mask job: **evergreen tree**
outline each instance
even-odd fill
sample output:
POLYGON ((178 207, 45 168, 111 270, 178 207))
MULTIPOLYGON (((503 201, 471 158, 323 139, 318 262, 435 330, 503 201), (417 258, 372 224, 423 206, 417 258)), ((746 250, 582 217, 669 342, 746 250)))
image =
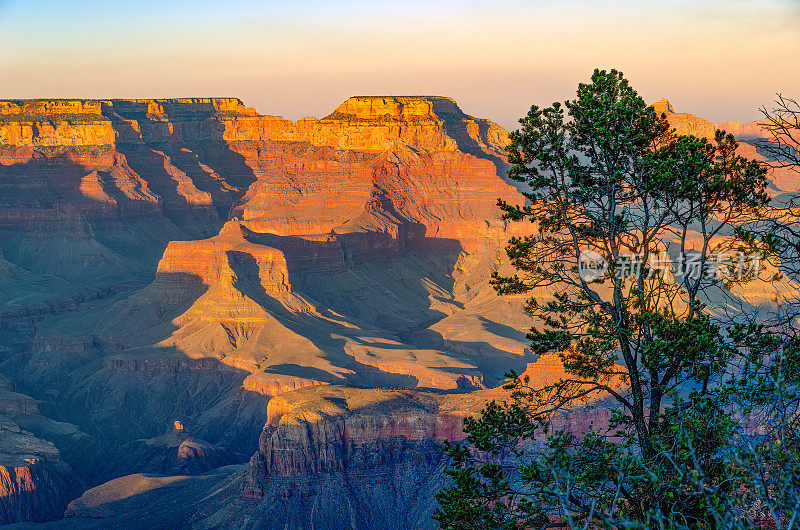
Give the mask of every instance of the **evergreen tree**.
MULTIPOLYGON (((757 506, 758 489, 769 488, 744 472, 766 453, 745 427, 746 420, 794 383, 785 377, 797 361, 798 343, 738 314, 724 322, 709 310, 709 301, 726 299, 735 283, 750 281, 756 273, 753 261, 732 259, 730 254, 759 246, 740 227, 751 225, 769 205, 765 168, 736 154, 736 139, 718 130, 713 140, 675 135, 666 120, 645 103, 620 72, 595 70, 590 83, 579 84, 576 99, 542 109, 534 105, 509 138, 510 177, 527 185, 525 206, 499 202, 506 220, 533 222, 533 235, 511 239, 506 252, 519 274, 492 279, 499 294, 533 293, 525 310, 537 322, 528 335, 535 353, 559 356, 565 375, 553 385, 539 385, 528 375, 509 374, 509 400, 489 403, 479 418, 465 419, 466 444, 447 444, 453 484, 436 495, 440 505, 434 517, 443 528, 540 528, 564 525, 583 527, 723 528, 754 523, 745 513, 747 493, 753 494, 749 507, 757 506), (585 407, 599 398, 613 403, 608 427, 579 434, 551 429, 553 414, 585 407)), ((776 474, 793 481, 793 464, 776 474)), ((776 514, 800 495, 790 494, 776 514)))

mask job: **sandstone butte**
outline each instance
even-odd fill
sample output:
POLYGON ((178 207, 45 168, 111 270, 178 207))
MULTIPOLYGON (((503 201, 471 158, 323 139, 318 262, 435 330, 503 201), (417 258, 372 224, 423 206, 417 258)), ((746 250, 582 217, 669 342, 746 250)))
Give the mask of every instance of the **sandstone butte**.
MULTIPOLYGON (((0 371, 10 378, 0 408, 0 523, 64 518, 64 526, 116 525, 309 527, 330 524, 353 527, 430 527, 434 492, 443 483, 441 441, 461 438, 461 419, 503 392, 496 388, 509 367, 529 373, 538 381, 555 380, 561 373, 557 360, 530 355, 522 331, 529 327, 520 298, 497 298, 487 282, 493 270, 509 271, 502 249, 507 238, 533 229, 500 221, 496 200, 522 201, 519 191, 505 179, 507 132, 493 122, 466 115, 449 97, 351 97, 323 119, 262 116, 233 97, 160 100, 0 100, 0 371)), ((711 137, 716 126, 661 101, 654 105, 680 133, 711 137)), ((579 429, 605 420, 603 407, 562 417, 563 425, 579 429)), ((796 192, 795 178, 774 172, 775 192, 796 192)), ((757 287, 741 296, 767 299, 788 285, 757 287)), ((756 124, 725 124, 745 141, 757 132, 756 124)), ((741 152, 758 158, 753 146, 742 142, 741 152)))

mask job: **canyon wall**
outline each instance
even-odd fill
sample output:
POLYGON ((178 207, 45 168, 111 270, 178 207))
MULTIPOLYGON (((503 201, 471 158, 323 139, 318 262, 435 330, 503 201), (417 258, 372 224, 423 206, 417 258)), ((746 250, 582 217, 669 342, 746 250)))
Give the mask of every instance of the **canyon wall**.
MULTIPOLYGON (((17 384, 0 404, 10 423, 0 436, 0 490, 7 521, 58 519, 71 499, 63 525, 84 527, 148 523, 174 527, 428 527, 434 492, 444 483, 442 441, 462 438, 461 419, 503 393, 496 389, 510 367, 542 383, 561 376, 559 365, 531 354, 522 331, 530 327, 521 296, 498 298, 487 281, 494 271, 511 272, 503 248, 509 236, 529 234, 533 227, 501 221, 496 200, 520 203, 524 198, 505 177, 507 132, 493 122, 467 115, 449 98, 433 96, 350 97, 326 117, 293 121, 259 114, 234 97, 158 100, 18 100, 0 102, 0 370, 17 384)), ((655 105, 680 133, 711 137, 716 126, 693 115, 679 113, 665 100, 655 105)), ((605 419, 604 413, 559 419, 565 427, 579 430, 605 419)), ((776 172, 772 180, 778 191, 794 191, 795 180, 776 172)), ((751 134, 750 126, 725 125, 738 135, 751 134)), ((760 156, 745 140, 740 151, 760 156)))
MULTIPOLYGON (((451 99, 439 97, 354 97, 324 118, 293 121, 258 114, 235 99, 11 101, 0 104, 0 268, 3 359, 0 366, 55 419, 77 423, 89 442, 81 445, 55 437, 65 459, 89 487, 126 473, 194 473, 261 454, 267 464, 258 472, 257 456, 240 489, 272 491, 270 483, 253 478, 280 469, 292 474, 293 465, 267 456, 280 450, 261 427, 279 420, 266 410, 272 398, 297 389, 371 388, 442 389, 463 392, 495 384, 509 365, 525 368, 530 359, 518 328, 521 301, 495 301, 485 280, 500 265, 500 248, 508 233, 494 205, 497 199, 521 200, 515 188, 503 180, 505 131, 494 123, 465 115, 451 99), (189 440, 162 430, 177 419, 196 435, 189 440)), ((366 476, 393 472, 399 489, 405 472, 421 457, 427 464, 417 475, 423 482, 442 461, 432 410, 424 409, 416 420, 386 417, 364 427, 358 447, 325 464, 313 450, 294 471, 339 473, 374 450, 388 456, 364 463, 366 476)), ((332 448, 347 443, 334 435, 353 413, 347 406, 326 420, 332 448)), ((296 437, 287 415, 280 433, 296 437)), ((44 518, 56 518, 58 509, 42 512, 44 518)), ((372 422, 366 412, 355 421, 372 422)))
POLYGON ((8 379, 0 376, 0 525, 30 521, 39 522, 61 518, 68 502, 85 489, 84 484, 69 465, 62 460, 60 452, 51 439, 63 442, 79 443, 84 437, 75 426, 56 422, 41 415, 37 401, 18 392, 16 386, 8 379))

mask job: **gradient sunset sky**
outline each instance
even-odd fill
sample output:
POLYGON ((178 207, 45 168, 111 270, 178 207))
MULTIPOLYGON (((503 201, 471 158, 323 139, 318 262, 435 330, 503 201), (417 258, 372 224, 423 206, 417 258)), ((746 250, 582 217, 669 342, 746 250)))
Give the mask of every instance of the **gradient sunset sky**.
POLYGON ((0 0, 0 98, 72 97, 77 98, 133 98, 211 96, 237 96, 262 113, 292 117, 326 115, 349 95, 382 94, 434 94, 454 97, 466 113, 491 118, 510 129, 532 103, 547 104, 573 96, 577 82, 587 80, 594 67, 621 68, 648 102, 667 97, 677 110, 698 114, 715 122, 729 119, 746 122, 758 118, 757 107, 769 103, 774 92, 800 98, 800 0, 661 0, 416 1, 396 2, 247 1, 233 2, 145 0, 134 2, 0 0))

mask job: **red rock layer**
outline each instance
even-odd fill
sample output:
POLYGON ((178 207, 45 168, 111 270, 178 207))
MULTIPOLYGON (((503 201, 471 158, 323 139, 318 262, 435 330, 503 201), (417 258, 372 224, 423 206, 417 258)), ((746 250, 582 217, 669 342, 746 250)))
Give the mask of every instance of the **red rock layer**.
POLYGON ((225 121, 224 137, 235 150, 243 155, 258 179, 232 212, 254 230, 285 235, 301 235, 370 230, 395 234, 399 223, 420 224, 427 238, 454 238, 468 245, 475 232, 475 224, 497 216, 495 204, 497 198, 518 199, 515 190, 498 179, 498 167, 502 169, 505 132, 496 124, 466 116, 450 99, 433 97, 352 97, 323 120, 304 119, 294 124, 272 118, 238 118, 225 121))
POLYGON ((71 100, 0 101, 0 187, 6 208, 0 209, 0 226, 24 223, 24 218, 46 220, 64 210, 78 211, 86 220, 161 215, 182 219, 217 217, 217 210, 225 216, 233 200, 242 194, 252 180, 250 169, 229 160, 233 156, 221 138, 223 116, 256 114, 235 99, 193 99, 189 100, 95 101, 71 100), (218 169, 230 174, 232 185, 220 175, 218 169))
POLYGON ((171 242, 160 265, 160 270, 175 273, 184 272, 207 278, 222 265, 222 253, 231 250, 233 240, 254 251, 261 245, 279 248, 288 268, 344 267, 347 257, 343 248, 362 257, 395 254, 405 249, 421 248, 460 249, 475 246, 487 219, 497 218, 496 199, 520 200, 515 190, 498 178, 505 132, 493 123, 464 115, 450 99, 401 97, 387 98, 367 97, 347 100, 331 115, 323 120, 303 119, 294 124, 279 118, 250 115, 224 116, 222 136, 232 150, 242 155, 257 179, 231 213, 240 221, 240 228, 225 227, 219 237, 203 242, 171 242))
MULTIPOLYGON (((517 202, 522 197, 497 174, 505 169, 503 150, 506 133, 494 123, 465 115, 451 99, 435 97, 352 97, 326 118, 293 122, 242 111, 215 114, 207 120, 168 127, 179 113, 177 104, 113 103, 115 113, 127 120, 145 143, 158 139, 159 146, 217 132, 229 150, 239 155, 256 180, 231 210, 231 218, 216 237, 198 241, 174 241, 168 244, 158 268, 159 285, 193 283, 208 287, 204 295, 173 322, 179 329, 159 345, 174 346, 192 356, 214 354, 227 363, 255 372, 247 388, 260 389, 269 394, 311 384, 342 382, 342 378, 365 377, 373 384, 386 372, 423 386, 451 388, 480 383, 471 365, 443 357, 439 351, 419 353, 383 336, 373 344, 338 334, 354 334, 361 324, 347 322, 345 330, 337 331, 343 320, 314 302, 315 292, 295 296, 293 283, 300 273, 342 274, 371 261, 402 260, 409 250, 436 250, 447 256, 495 249, 503 229, 495 203, 498 197, 517 202), (320 369, 316 378, 289 373, 272 373, 272 366, 289 364, 320 369), (311 341, 306 338, 320 334, 327 338, 311 341)), ((363 287, 366 296, 380 304, 374 288, 363 287)), ((420 279, 434 271, 419 271, 420 279)), ((449 276, 452 267, 440 272, 449 276)))
POLYGON ((324 120, 306 119, 293 123, 278 117, 261 116, 235 99, 135 100, 90 101, 72 100, 0 102, 0 186, 8 203, 0 215, 0 225, 19 225, 27 217, 44 219, 66 209, 76 210, 88 219, 161 213, 173 217, 209 215, 215 205, 221 213, 256 180, 234 213, 261 229, 285 235, 325 233, 348 222, 355 223, 350 229, 386 227, 398 219, 383 220, 382 215, 399 216, 402 221, 424 222, 428 237, 466 236, 458 221, 486 219, 497 196, 509 197, 514 191, 497 179, 497 167, 502 164, 505 131, 494 123, 464 115, 451 99, 436 97, 364 97, 349 99, 324 120), (366 219, 354 221, 366 211, 366 219))

